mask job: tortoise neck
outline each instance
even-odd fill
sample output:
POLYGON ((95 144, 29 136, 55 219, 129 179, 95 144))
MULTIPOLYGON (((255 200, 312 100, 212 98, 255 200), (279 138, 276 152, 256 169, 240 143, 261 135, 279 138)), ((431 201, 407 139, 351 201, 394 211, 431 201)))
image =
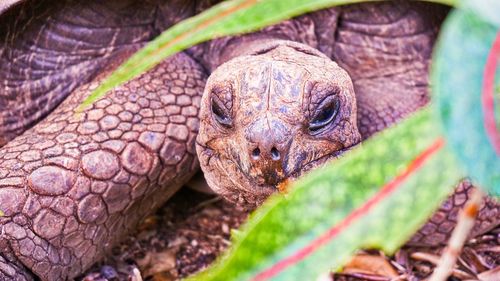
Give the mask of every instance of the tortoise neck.
POLYGON ((196 46, 190 49, 190 53, 196 58, 211 72, 220 65, 235 57, 253 54, 266 49, 271 45, 275 46, 284 41, 291 41, 304 44, 320 51, 329 57, 331 56, 331 48, 333 40, 333 31, 336 24, 337 16, 336 10, 332 9, 325 10, 306 15, 279 23, 275 25, 267 27, 257 32, 238 36, 226 37, 216 39, 204 44, 196 46))
POLYGON ((285 42, 296 41, 286 36, 276 36, 259 33, 255 34, 251 34, 235 37, 227 37, 218 39, 211 42, 205 48, 203 56, 203 63, 210 73, 222 64, 236 57, 258 54, 274 46, 274 47, 285 42))
POLYGON ((217 60, 212 62, 214 63, 211 66, 211 72, 220 65, 234 58, 242 56, 253 55, 265 52, 270 49, 289 41, 287 38, 282 38, 263 36, 247 36, 245 37, 235 38, 229 42, 221 49, 217 60))

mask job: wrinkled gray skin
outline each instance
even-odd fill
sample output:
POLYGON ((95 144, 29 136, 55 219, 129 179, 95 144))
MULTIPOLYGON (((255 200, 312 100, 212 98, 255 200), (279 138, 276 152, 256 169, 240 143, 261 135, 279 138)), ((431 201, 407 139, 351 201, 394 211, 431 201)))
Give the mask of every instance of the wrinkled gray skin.
MULTIPOLYGON (((229 200, 251 207, 257 205, 287 177, 295 177, 330 158, 335 157, 367 137, 393 123, 427 103, 427 73, 432 46, 443 11, 439 6, 416 3, 373 4, 330 9, 303 16, 250 35, 215 40, 169 58, 147 73, 113 90, 78 117, 74 112, 75 108, 120 62, 161 31, 182 19, 198 12, 207 6, 193 1, 95 1, 18 1, 17 5, 0 7, 0 208, 5 214, 0 219, 0 280, 70 280, 99 259, 117 242, 132 231, 141 220, 164 202, 198 170, 196 147, 207 181, 213 189, 229 200)), ((471 188, 470 182, 463 182, 435 216, 412 240, 413 244, 436 245, 444 242, 453 226, 458 208, 464 203, 471 188)), ((498 225, 498 205, 490 200, 484 206, 474 234, 481 233, 498 225)))

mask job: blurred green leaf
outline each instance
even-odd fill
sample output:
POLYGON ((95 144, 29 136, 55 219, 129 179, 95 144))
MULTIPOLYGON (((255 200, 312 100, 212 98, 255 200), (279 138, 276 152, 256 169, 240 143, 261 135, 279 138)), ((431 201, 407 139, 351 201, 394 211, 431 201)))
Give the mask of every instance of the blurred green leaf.
POLYGON ((470 176, 482 187, 492 194, 500 197, 500 162, 485 126, 485 109, 481 103, 485 65, 494 40, 499 31, 496 27, 481 19, 474 13, 464 10, 455 10, 448 17, 442 28, 441 33, 434 56, 434 63, 432 69, 432 91, 439 110, 439 115, 444 125, 446 136, 451 146, 470 176))
POLYGON ((452 190, 463 174, 456 168, 455 161, 446 148, 439 149, 425 160, 422 167, 411 171, 396 186, 387 185, 398 176, 404 175, 408 165, 427 149, 442 140, 427 108, 401 124, 380 134, 349 153, 349 157, 341 158, 310 174, 292 185, 290 193, 286 196, 276 195, 257 211, 242 229, 229 253, 213 268, 188 280, 268 280, 262 274, 273 268, 279 267, 309 247, 318 243, 326 233, 337 232, 334 236, 327 239, 302 258, 289 264, 277 272, 273 280, 314 280, 315 276, 341 266, 358 248, 381 248, 390 253, 402 245, 426 220, 452 190), (392 186, 393 191, 386 191, 392 186))
MULTIPOLYGON (((460 7, 472 11, 483 18, 486 21, 499 27, 500 27, 500 1, 496 0, 458 0, 458 5, 460 7)), ((455 3, 457 0, 454 0, 455 3)))

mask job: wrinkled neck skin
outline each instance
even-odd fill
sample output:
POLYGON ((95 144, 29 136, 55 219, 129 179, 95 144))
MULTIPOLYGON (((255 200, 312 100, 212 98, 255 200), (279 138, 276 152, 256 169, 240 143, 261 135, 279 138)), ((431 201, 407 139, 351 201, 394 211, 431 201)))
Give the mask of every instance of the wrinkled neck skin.
POLYGON ((361 138, 356 123, 356 102, 352 82, 348 74, 325 54, 305 44, 286 40, 295 36, 277 33, 273 35, 258 33, 241 37, 220 39, 212 45, 217 52, 205 65, 212 73, 207 82, 201 105, 200 130, 197 141, 198 156, 208 184, 217 193, 231 201, 248 208, 256 207, 270 194, 283 187, 285 183, 322 164, 328 160, 337 157, 360 142, 361 138))
POLYGON ((331 59, 333 52, 333 46, 335 41, 334 34, 336 29, 339 16, 339 10, 335 7, 314 12, 314 16, 308 14, 267 27, 257 32, 246 34, 241 36, 225 37, 209 41, 209 42, 190 48, 189 52, 201 62, 210 73, 223 63, 228 61, 233 58, 258 52, 260 50, 264 50, 270 45, 279 41, 291 41, 303 44, 319 51, 331 59))
POLYGON ((240 57, 259 54, 264 53, 280 45, 285 45, 293 42, 298 45, 303 43, 299 43, 286 39, 288 38, 281 38, 277 36, 271 37, 262 34, 258 34, 254 36, 236 38, 226 43, 224 47, 220 49, 218 57, 212 59, 209 64, 210 72, 213 72, 216 68, 225 63, 233 59, 240 57))

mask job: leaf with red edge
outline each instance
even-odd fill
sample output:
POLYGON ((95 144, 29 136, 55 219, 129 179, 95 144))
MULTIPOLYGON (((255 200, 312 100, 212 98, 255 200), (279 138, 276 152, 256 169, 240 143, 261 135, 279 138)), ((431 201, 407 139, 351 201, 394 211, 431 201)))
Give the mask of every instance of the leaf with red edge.
POLYGON ((444 146, 444 142, 427 109, 413 116, 401 124, 374 137, 349 153, 348 157, 339 159, 295 182, 287 196, 276 195, 257 211, 235 239, 233 248, 215 267, 189 280, 313 280, 320 274, 339 267, 348 260, 355 250, 362 248, 380 248, 390 253, 396 250, 420 227, 451 191, 462 175, 455 165, 455 160, 444 146))
POLYGON ((431 73, 433 98, 437 106, 437 110, 444 127, 447 139, 469 176, 483 188, 491 194, 500 196, 500 127, 497 120, 499 116, 498 109, 498 95, 495 95, 494 85, 500 81, 500 75, 496 75, 499 69, 500 49, 500 29, 480 18, 474 13, 464 10, 455 10, 448 17, 442 28, 441 33, 434 56, 435 57, 431 73))
MULTIPOLYGON (((215 38, 230 35, 234 35, 253 31, 305 13, 333 6, 363 2, 367 2, 362 0, 235 0, 230 1, 224 1, 199 14, 185 20, 173 26, 159 35, 121 65, 92 92, 81 104, 80 110, 96 101, 111 89, 128 81, 150 69, 168 57, 194 45, 215 38)), ((452 5, 459 0, 434 0, 434 2, 452 5)))
POLYGON ((168 57, 176 53, 199 43, 222 36, 238 34, 253 31, 298 15, 330 6, 360 2, 364 0, 289 0, 285 1, 279 0, 235 0, 231 1, 224 1, 197 15, 182 21, 165 31, 141 49, 121 65, 92 92, 81 104, 79 110, 88 106, 100 98, 109 90, 128 81, 150 69, 168 57))

